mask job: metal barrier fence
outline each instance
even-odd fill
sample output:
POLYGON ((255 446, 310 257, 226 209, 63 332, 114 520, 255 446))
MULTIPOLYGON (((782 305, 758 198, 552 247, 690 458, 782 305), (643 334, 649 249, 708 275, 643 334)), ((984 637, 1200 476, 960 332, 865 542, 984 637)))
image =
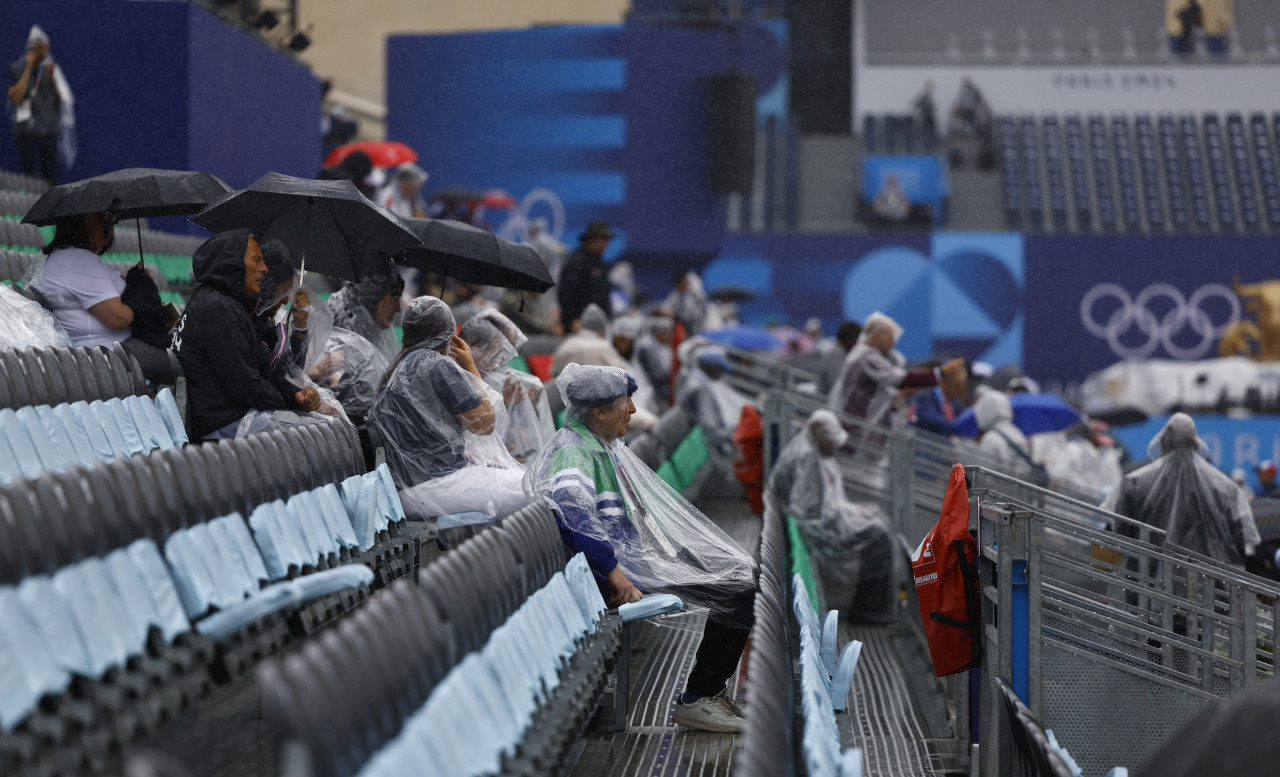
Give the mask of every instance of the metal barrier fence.
POLYGON ((1008 682, 1088 774, 1103 774, 1115 765, 1137 770, 1204 707, 1242 687, 1274 677, 1277 611, 1280 585, 1165 543, 1163 531, 980 468, 970 468, 972 517, 979 529, 984 644, 980 720, 983 774, 1013 774, 998 679, 1008 682))

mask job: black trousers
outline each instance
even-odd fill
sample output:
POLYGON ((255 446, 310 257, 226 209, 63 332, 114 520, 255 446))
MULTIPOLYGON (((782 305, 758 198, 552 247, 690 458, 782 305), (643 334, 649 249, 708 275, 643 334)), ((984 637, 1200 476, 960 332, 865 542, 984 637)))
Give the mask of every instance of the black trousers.
POLYGON ((690 586, 675 592, 686 590, 696 598, 708 598, 714 601, 723 601, 731 614, 732 626, 708 619, 686 686, 686 692, 702 697, 714 696, 724 689, 728 680, 734 673, 747 642, 754 619, 755 588, 735 592, 708 586, 690 586))
POLYGON ((57 185, 59 176, 58 153, 58 135, 38 135, 14 134, 24 174, 42 178, 53 185, 57 185))

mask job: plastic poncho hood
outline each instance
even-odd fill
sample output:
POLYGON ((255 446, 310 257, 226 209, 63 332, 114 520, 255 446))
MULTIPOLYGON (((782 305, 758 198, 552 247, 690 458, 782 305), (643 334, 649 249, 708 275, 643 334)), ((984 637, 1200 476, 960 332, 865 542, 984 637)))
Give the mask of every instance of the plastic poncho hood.
POLYGON ((198 247, 194 253, 192 262, 193 278, 197 283, 208 285, 235 299, 249 311, 253 311, 259 303, 258 298, 247 295, 244 290, 245 272, 244 257, 252 234, 247 228, 216 234, 198 247))
POLYGON ((403 281, 394 264, 389 259, 375 266, 364 278, 354 284, 348 284, 331 296, 328 302, 334 325, 352 331, 373 343, 390 359, 396 355, 394 335, 389 328, 382 328, 373 317, 380 300, 389 294, 398 296, 403 288, 403 281))
POLYGON ((1156 438, 1163 452, 1159 459, 1127 475, 1104 503, 1104 508, 1164 530, 1169 542, 1229 564, 1243 566, 1247 547, 1257 545, 1259 537, 1248 499, 1229 477, 1217 469, 1201 455, 1193 420, 1181 412, 1172 417, 1156 438))
POLYGON ((634 379, 624 370, 617 367, 585 365, 569 363, 555 382, 566 403, 566 419, 572 418, 584 424, 586 411, 606 406, 634 393, 638 387, 634 379))
POLYGON ((677 592, 688 604, 707 608, 710 619, 730 627, 745 628, 751 624, 750 600, 756 586, 756 564, 749 554, 662 480, 618 440, 609 443, 577 420, 570 420, 551 439, 528 468, 524 488, 531 497, 546 496, 552 500, 563 538, 573 551, 585 553, 602 591, 608 596, 607 575, 616 565, 643 593, 677 592))
POLYGON ((452 312, 447 304, 437 298, 426 296, 415 298, 406 308, 402 320, 402 347, 395 356, 383 381, 384 386, 389 380, 396 367, 412 353, 424 349, 438 352, 447 345, 456 333, 457 329, 452 312))
POLYGON ((980 430, 987 431, 1002 422, 1012 422, 1013 414, 1011 402, 1005 393, 994 390, 986 390, 978 399, 974 406, 974 416, 980 430))
POLYGON ((492 372, 504 366, 518 355, 518 347, 528 340, 523 334, 507 317, 496 311, 486 310, 471 317, 461 328, 460 335, 471 347, 476 366, 483 375, 492 372))
POLYGON ((603 309, 595 303, 591 303, 584 310, 580 318, 580 329, 584 330, 588 330, 603 336, 607 333, 609 324, 609 318, 603 309))

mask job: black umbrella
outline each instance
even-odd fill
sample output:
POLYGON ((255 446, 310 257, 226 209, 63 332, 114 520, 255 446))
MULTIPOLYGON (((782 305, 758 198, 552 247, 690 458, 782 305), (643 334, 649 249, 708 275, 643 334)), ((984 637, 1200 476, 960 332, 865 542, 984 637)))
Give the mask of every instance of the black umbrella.
POLYGON ((1108 410, 1090 414, 1091 418, 1105 422, 1114 427, 1131 425, 1145 422, 1148 418, 1147 414, 1140 409, 1128 406, 1121 406, 1108 410))
POLYGON ((718 302, 726 303, 743 302, 748 302, 756 299, 756 294, 750 290, 743 287, 733 286, 723 287, 711 292, 711 298, 718 302))
POLYGON ((183 215, 197 212, 213 201, 225 195, 230 189, 223 181, 207 173, 145 168, 127 168, 113 172, 50 188, 34 203, 23 219, 24 223, 42 226, 53 224, 61 218, 99 212, 111 211, 120 219, 135 219, 169 215, 183 215))
POLYGON ((438 201, 453 204, 475 202, 483 199, 484 193, 478 190, 460 186, 451 186, 433 193, 428 199, 431 201, 438 201))
POLYGON ((398 263, 431 272, 437 272, 464 282, 544 293, 554 283, 542 260, 533 248, 506 240, 476 227, 458 221, 410 218, 401 220, 421 241, 420 245, 412 246, 396 258, 398 263))
POLYGON ((191 220, 216 233, 241 228, 248 228, 261 241, 277 237, 284 242, 295 265, 304 272, 308 269, 335 278, 358 281, 375 265, 380 254, 393 255, 420 244, 419 239, 391 213, 365 198, 349 180, 325 181, 298 178, 277 173, 268 173, 246 189, 230 193, 198 213, 191 220))

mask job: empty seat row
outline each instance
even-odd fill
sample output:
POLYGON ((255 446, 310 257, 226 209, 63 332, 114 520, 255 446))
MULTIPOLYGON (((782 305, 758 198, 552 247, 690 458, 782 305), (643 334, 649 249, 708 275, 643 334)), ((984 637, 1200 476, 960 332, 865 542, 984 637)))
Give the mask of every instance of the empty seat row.
POLYGON ((287 737, 305 749, 314 775, 405 773, 404 764, 430 762, 435 774, 521 773, 555 773, 602 687, 609 659, 618 646, 619 617, 608 613, 583 556, 566 561, 549 503, 539 501, 472 538, 422 571, 420 586, 393 585, 378 608, 366 609, 321 636, 304 651, 264 665, 259 674, 268 715, 285 723, 287 737))
POLYGON ((0 407, 17 408, 40 405, 54 406, 69 402, 106 400, 147 393, 145 378, 136 360, 117 345, 114 349, 95 347, 29 347, 23 350, 0 350, 0 407))
POLYGON ((25 224, 8 219, 0 219, 0 246, 7 246, 12 249, 38 250, 44 246, 46 241, 38 228, 29 224, 25 224))
POLYGON ((800 653, 800 703, 804 730, 801 742, 801 748, 808 775, 815 777, 860 777, 862 770, 862 753, 856 747, 843 751, 834 712, 846 710, 852 681, 862 646, 857 640, 851 641, 837 651, 838 612, 833 609, 819 626, 814 603, 810 599, 800 574, 795 574, 793 581, 793 608, 799 633, 800 653))
POLYGON ((21 280, 32 265, 41 258, 41 254, 8 250, 0 250, 0 281, 9 281, 16 282, 21 280))
POLYGON ((99 461, 108 461, 158 449, 166 450, 187 444, 187 435, 171 391, 166 387, 153 399, 147 396, 132 396, 103 401, 66 403, 53 407, 46 405, 24 407, 16 411, 8 408, 0 409, 0 483, 7 485, 19 477, 34 478, 44 471, 64 472, 69 466, 78 465, 88 467, 99 461))
POLYGON ((42 193, 50 187, 49 183, 41 178, 20 173, 14 171, 0 170, 0 190, 19 192, 42 193))

